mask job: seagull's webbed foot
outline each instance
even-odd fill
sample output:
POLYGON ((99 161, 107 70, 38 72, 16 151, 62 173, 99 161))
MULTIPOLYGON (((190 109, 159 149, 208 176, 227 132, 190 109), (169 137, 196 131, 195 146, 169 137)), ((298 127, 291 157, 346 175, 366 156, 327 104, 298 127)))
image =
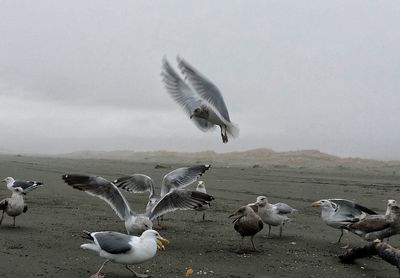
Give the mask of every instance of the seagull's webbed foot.
POLYGON ((126 265, 126 268, 133 273, 134 276, 132 277, 145 278, 151 277, 150 275, 146 274, 142 274, 138 273, 132 269, 129 265, 126 265))

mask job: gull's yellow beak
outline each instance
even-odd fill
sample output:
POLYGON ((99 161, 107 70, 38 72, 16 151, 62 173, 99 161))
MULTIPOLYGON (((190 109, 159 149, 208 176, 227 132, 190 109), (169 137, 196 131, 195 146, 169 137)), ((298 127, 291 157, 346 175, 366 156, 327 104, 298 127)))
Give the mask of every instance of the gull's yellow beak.
POLYGON ((160 236, 159 237, 158 236, 156 240, 157 244, 157 249, 161 251, 164 250, 165 250, 165 245, 168 245, 170 243, 169 240, 166 239, 160 236))
POLYGON ((320 207, 321 206, 321 202, 319 201, 315 201, 317 202, 312 203, 312 207, 320 207))

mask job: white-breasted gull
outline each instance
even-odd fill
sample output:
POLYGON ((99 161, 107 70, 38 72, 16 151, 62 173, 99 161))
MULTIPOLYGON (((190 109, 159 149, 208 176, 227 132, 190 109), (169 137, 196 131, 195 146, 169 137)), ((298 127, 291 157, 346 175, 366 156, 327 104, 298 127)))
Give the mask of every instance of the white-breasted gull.
POLYGON ((341 230, 341 234, 336 244, 340 243, 341 239, 343 235, 343 231, 349 224, 358 222, 359 221, 368 215, 373 215, 377 213, 372 210, 367 208, 352 201, 344 199, 322 199, 313 203, 312 202, 312 206, 321 208, 321 220, 329 226, 341 230))
POLYGON ((4 217, 4 213, 5 213, 10 216, 13 217, 13 227, 15 227, 15 218, 21 214, 26 212, 28 208, 26 204, 25 203, 23 195, 23 190, 19 187, 17 187, 12 189, 12 194, 10 198, 7 198, 0 201, 0 210, 3 210, 2 215, 0 219, 0 225, 2 222, 4 217))
POLYGON ((247 204, 260 216, 264 223, 268 224, 269 228, 268 235, 270 238, 271 226, 279 226, 280 231, 278 236, 282 237, 283 226, 290 220, 289 215, 293 213, 297 212, 297 210, 284 203, 269 204, 267 196, 258 196, 255 203, 247 204))
POLYGON ((86 243, 81 245, 81 248, 94 251, 98 253, 100 257, 106 258, 106 261, 101 266, 99 270, 90 277, 96 278, 103 277, 100 272, 107 262, 111 261, 112 262, 122 264, 137 277, 150 277, 146 274, 140 274, 134 271, 129 265, 142 263, 151 259, 156 255, 157 249, 163 248, 164 244, 169 244, 168 240, 160 236, 158 232, 154 230, 145 230, 140 237, 128 235, 122 233, 110 231, 94 232, 89 232, 85 231, 83 237, 91 241, 91 243, 86 243))
POLYGON ((25 194, 43 185, 43 183, 38 181, 32 181, 16 180, 12 177, 6 177, 6 178, 1 181, 4 182, 5 182, 7 187, 10 191, 13 191, 14 188, 21 188, 23 193, 25 194))

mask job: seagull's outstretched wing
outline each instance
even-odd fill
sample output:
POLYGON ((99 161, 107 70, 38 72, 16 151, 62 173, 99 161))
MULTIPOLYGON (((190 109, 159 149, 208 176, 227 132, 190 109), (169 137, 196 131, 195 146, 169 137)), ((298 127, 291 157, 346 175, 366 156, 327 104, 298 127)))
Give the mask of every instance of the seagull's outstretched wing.
POLYGON ((172 171, 164 176, 161 187, 161 197, 162 197, 171 191, 175 189, 180 189, 185 187, 196 181, 201 175, 211 167, 211 165, 195 165, 197 166, 185 167, 179 168, 172 171))
POLYGON ((214 84, 201 74, 192 66, 184 60, 178 57, 177 59, 178 63, 178 67, 179 67, 183 75, 188 79, 190 83, 199 95, 205 100, 212 105, 225 120, 225 121, 230 122, 230 119, 228 111, 222 95, 219 90, 214 84))
POLYGON ((364 213, 372 215, 378 214, 376 212, 370 209, 356 203, 352 201, 344 199, 330 199, 328 200, 338 205, 343 214, 347 213, 353 215, 360 215, 364 213))
MULTIPOLYGON (((178 104, 182 106, 188 116, 192 115, 195 109, 203 105, 207 105, 207 103, 202 100, 201 97, 190 88, 173 69, 165 58, 163 58, 162 73, 163 81, 168 92, 171 96, 178 104)), ((192 121, 196 124, 197 127, 203 131, 209 131, 214 129, 215 125, 208 120, 197 117, 192 117, 192 121)))
POLYGON ((149 176, 142 174, 132 174, 134 175, 124 176, 117 179, 113 182, 117 187, 127 191, 131 193, 139 193, 150 192, 150 194, 149 198, 151 198, 155 195, 154 189, 154 185, 153 181, 149 176))
POLYGON ((84 191, 89 194, 97 197, 107 202, 121 219, 121 220, 125 220, 129 218, 130 214, 133 213, 130 209, 128 203, 115 185, 111 182, 101 177, 92 175, 87 175, 67 174, 62 176, 62 179, 69 185, 76 189, 84 191))
POLYGON ((154 206, 149 213, 148 217, 152 220, 162 215, 179 209, 181 210, 194 209, 210 203, 214 198, 208 194, 196 191, 184 190, 175 190, 170 192, 161 198, 154 206))

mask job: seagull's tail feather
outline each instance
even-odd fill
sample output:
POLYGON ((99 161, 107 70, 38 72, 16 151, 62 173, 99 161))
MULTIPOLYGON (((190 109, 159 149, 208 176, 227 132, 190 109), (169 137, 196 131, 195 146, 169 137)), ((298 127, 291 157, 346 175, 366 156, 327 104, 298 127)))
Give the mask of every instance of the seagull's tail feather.
POLYGON ((233 138, 237 138, 239 136, 239 132, 240 130, 238 126, 238 125, 232 123, 228 125, 226 131, 227 129, 227 131, 233 138))

